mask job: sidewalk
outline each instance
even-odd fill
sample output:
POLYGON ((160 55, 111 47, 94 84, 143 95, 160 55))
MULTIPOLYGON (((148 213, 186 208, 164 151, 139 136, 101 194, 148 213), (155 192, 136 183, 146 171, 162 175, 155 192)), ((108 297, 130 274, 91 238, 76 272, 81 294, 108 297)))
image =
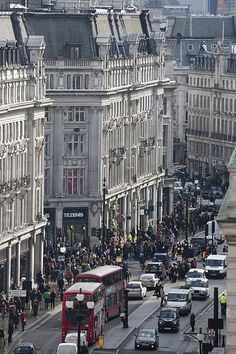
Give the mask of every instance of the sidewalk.
MULTIPOLYGON (((37 317, 33 316, 32 312, 27 313, 27 323, 24 331, 21 330, 21 326, 19 322, 19 324, 18 329, 14 329, 13 338, 12 336, 12 341, 13 342, 8 345, 7 344, 8 334, 6 330, 5 333, 5 339, 6 345, 5 349, 4 354, 8 354, 13 353, 13 348, 14 348, 16 344, 27 330, 29 330, 38 324, 45 321, 56 314, 61 311, 61 303, 59 294, 57 294, 55 308, 53 309, 45 310, 44 307, 44 303, 42 300, 41 308, 38 313, 37 317)), ((57 284, 53 282, 49 283, 51 289, 57 289, 57 284)))

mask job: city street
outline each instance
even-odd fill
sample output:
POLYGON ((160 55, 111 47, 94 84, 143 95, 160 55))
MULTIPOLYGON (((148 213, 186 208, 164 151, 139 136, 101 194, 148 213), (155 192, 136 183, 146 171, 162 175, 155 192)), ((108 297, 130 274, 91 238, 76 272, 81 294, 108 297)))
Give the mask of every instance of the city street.
MULTIPOLYGON (((207 325, 207 319, 213 316, 213 307, 212 307, 214 287, 218 287, 220 293, 225 290, 226 284, 226 280, 210 279, 211 294, 209 299, 205 301, 197 300, 193 300, 192 311, 196 316, 196 323, 195 334, 192 334, 189 329, 189 315, 180 318, 180 329, 179 333, 160 333, 160 347, 158 351, 181 353, 193 352, 193 350, 197 350, 198 344, 196 338, 196 334, 199 330, 200 326, 205 333, 207 325)), ((61 311, 52 317, 41 322, 31 329, 26 331, 21 338, 20 341, 29 341, 34 342, 39 349, 40 353, 47 354, 56 352, 57 345, 60 343, 61 333, 61 311)), ((143 300, 129 300, 129 314, 133 313, 142 304, 151 299, 154 301, 153 290, 148 292, 147 297, 143 300)), ((136 330, 127 339, 119 349, 120 354, 125 354, 134 349, 134 342, 136 330)), ((157 328, 157 321, 158 309, 154 314, 143 323, 141 327, 146 327, 157 328)), ((132 279, 137 279, 141 271, 138 262, 132 262, 130 268, 132 275, 132 279)), ((109 321, 106 325, 105 332, 116 326, 120 325, 120 318, 109 321)), ((167 283, 165 287, 177 288, 183 286, 183 282, 178 282, 174 284, 167 283)), ((198 265, 202 267, 202 263, 198 265)), ((159 301, 157 307, 159 306, 159 301)))

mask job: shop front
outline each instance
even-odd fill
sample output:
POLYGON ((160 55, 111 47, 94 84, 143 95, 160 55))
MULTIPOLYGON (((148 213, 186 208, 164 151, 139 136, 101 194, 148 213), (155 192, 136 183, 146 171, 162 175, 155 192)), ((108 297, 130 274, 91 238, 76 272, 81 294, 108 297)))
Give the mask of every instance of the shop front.
POLYGON ((89 246, 88 229, 88 208, 82 208, 73 207, 69 208, 64 208, 63 211, 63 222, 64 240, 68 243, 73 246, 75 244, 80 244, 87 247, 89 246))

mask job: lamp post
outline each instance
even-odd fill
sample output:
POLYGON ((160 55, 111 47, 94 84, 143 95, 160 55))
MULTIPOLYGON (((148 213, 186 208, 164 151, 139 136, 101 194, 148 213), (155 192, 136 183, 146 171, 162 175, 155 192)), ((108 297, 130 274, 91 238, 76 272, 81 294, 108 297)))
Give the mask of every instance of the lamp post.
POLYGON ((199 353, 202 354, 202 345, 204 338, 204 334, 202 332, 202 328, 200 328, 199 331, 198 335, 197 333, 197 337, 199 344, 199 353))
POLYGON ((106 188, 106 179, 104 176, 103 183, 103 189, 102 187, 103 192, 102 207, 102 247, 103 251, 105 251, 105 247, 106 233, 105 216, 105 204, 106 188))
MULTIPOLYGON (((76 316, 78 327, 77 348, 77 354, 80 354, 80 346, 81 328, 81 319, 82 303, 84 300, 84 294, 82 293, 82 289, 80 289, 80 293, 76 295, 75 300, 76 301, 66 301, 66 308, 69 309, 76 309, 76 316), (78 308, 76 307, 77 303, 79 304, 78 308)), ((92 302, 87 302, 86 305, 89 310, 92 310, 94 307, 94 302, 90 301, 92 302)))

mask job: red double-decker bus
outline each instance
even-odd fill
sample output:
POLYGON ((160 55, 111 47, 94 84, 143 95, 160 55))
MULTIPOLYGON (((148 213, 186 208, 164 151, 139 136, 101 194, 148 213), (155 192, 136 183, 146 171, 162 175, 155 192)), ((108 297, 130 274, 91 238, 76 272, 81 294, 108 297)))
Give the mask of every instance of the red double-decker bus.
POLYGON ((62 313, 62 342, 64 342, 66 335, 70 332, 77 332, 79 323, 81 331, 86 333, 88 344, 93 344, 103 332, 105 324, 105 288, 103 284, 97 282, 89 283, 83 283, 79 282, 74 284, 68 289, 65 292, 63 296, 62 313), (84 294, 84 298, 80 305, 75 296, 78 294, 84 294), (88 303, 92 302, 94 303, 94 309, 88 309, 88 303), (72 303, 73 306, 69 308, 68 305, 72 303))
POLYGON ((123 268, 117 266, 109 265, 105 265, 107 266, 102 266, 86 272, 77 275, 76 281, 83 282, 98 282, 104 284, 105 287, 106 301, 105 309, 106 313, 106 321, 114 317, 119 316, 120 312, 124 309, 125 302, 124 295, 125 285, 123 268))

